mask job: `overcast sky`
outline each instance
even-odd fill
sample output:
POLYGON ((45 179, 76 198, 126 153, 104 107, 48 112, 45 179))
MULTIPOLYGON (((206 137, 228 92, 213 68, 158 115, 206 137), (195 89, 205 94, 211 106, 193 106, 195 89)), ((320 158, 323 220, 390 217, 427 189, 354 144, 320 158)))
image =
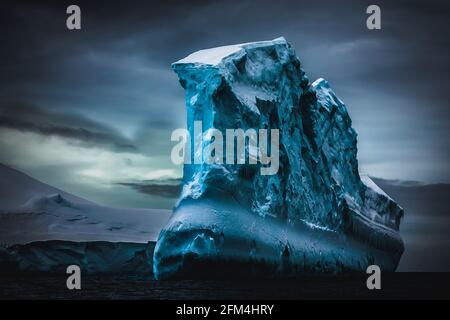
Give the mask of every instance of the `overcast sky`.
POLYGON ((167 195, 174 190, 175 180, 169 180, 161 186, 155 179, 173 179, 181 176, 181 168, 170 163, 170 134, 173 129, 185 126, 184 93, 170 67, 171 63, 197 50, 222 45, 272 39, 282 35, 292 44, 311 82, 319 77, 327 78, 339 97, 347 104, 358 138, 360 171, 382 178, 434 182, 450 182, 449 162, 450 157, 449 122, 450 81, 449 36, 450 2, 446 1, 204 1, 1 1, 0 96, 0 162, 21 170, 47 183, 97 202, 119 206, 170 207, 174 201, 167 195), (68 31, 65 25, 67 5, 77 3, 82 9, 82 31, 68 31), (372 31, 366 29, 366 7, 375 2, 382 9, 382 30, 372 31))

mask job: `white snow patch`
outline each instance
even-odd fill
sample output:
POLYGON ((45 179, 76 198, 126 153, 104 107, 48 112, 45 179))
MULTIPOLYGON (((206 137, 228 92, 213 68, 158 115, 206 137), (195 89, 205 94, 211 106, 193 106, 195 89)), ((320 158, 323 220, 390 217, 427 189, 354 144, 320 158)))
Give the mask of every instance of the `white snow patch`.
POLYGON ((195 95, 191 97, 190 102, 191 105, 193 105, 197 102, 198 96, 198 94, 195 94, 195 95))
POLYGON ((324 226, 321 226, 307 221, 303 219, 300 220, 305 223, 308 226, 313 229, 322 230, 322 231, 335 232, 335 231, 324 226))
POLYGON ((226 46, 208 49, 201 50, 193 53, 187 56, 187 57, 176 62, 176 64, 193 63, 201 63, 205 64, 214 65, 218 64, 223 58, 228 56, 242 49, 242 45, 229 45, 231 46, 226 46))
POLYGON ((326 81, 326 80, 322 78, 319 78, 312 83, 312 87, 316 88, 320 83, 326 81))
POLYGON ((373 190, 373 191, 377 193, 385 196, 390 199, 392 199, 379 187, 375 183, 368 175, 364 175, 360 174, 361 181, 369 188, 373 190))
POLYGON ((247 46, 255 46, 282 43, 287 41, 282 37, 273 40, 267 41, 253 42, 231 45, 212 48, 208 49, 200 50, 191 54, 184 58, 174 63, 175 64, 181 64, 198 63, 210 65, 216 65, 220 63, 224 58, 238 52, 242 49, 247 46))

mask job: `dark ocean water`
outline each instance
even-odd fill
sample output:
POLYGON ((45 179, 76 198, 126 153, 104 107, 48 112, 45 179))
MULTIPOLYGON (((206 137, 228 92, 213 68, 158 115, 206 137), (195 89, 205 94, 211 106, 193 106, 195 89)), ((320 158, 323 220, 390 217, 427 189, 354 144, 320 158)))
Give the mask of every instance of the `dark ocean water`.
POLYGON ((256 299, 260 300, 269 299, 417 299, 449 299, 450 273, 396 273, 382 275, 382 289, 373 291, 366 288, 366 276, 320 276, 281 280, 272 279, 215 281, 211 280, 194 280, 156 281, 150 277, 126 275, 99 275, 82 277, 82 290, 71 291, 66 288, 66 275, 18 276, 0 276, 0 299, 184 299, 240 299, 256 299))

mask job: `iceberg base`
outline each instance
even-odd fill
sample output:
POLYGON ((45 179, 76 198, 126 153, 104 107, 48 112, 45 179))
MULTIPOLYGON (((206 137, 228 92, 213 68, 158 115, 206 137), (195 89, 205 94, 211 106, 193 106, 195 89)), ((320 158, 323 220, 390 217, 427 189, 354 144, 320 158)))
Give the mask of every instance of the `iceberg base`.
POLYGON ((384 271, 395 271, 401 256, 402 249, 397 252, 383 250, 345 233, 332 231, 322 227, 304 223, 291 225, 284 221, 269 217, 260 217, 248 211, 233 200, 199 199, 184 199, 175 211, 166 227, 161 233, 155 249, 153 265, 153 269, 156 279, 191 278, 221 278, 257 276, 255 277, 293 277, 309 274, 331 274, 351 272, 365 272, 369 265, 376 264, 384 271))

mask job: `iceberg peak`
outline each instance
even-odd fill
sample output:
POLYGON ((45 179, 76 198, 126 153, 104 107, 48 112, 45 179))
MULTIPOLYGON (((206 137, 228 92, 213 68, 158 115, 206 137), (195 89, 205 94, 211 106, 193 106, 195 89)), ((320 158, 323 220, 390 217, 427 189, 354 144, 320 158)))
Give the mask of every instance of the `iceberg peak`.
POLYGON ((317 89, 320 88, 325 88, 329 89, 330 87, 328 81, 322 78, 318 78, 318 79, 314 81, 311 85, 312 87, 317 89))
POLYGON ((240 51, 244 48, 248 47, 265 46, 269 46, 282 43, 287 44, 287 42, 284 37, 280 37, 273 40, 265 41, 251 42, 233 45, 223 46, 200 50, 195 52, 180 60, 172 64, 174 65, 181 64, 195 64, 216 65, 220 63, 223 59, 240 51))

